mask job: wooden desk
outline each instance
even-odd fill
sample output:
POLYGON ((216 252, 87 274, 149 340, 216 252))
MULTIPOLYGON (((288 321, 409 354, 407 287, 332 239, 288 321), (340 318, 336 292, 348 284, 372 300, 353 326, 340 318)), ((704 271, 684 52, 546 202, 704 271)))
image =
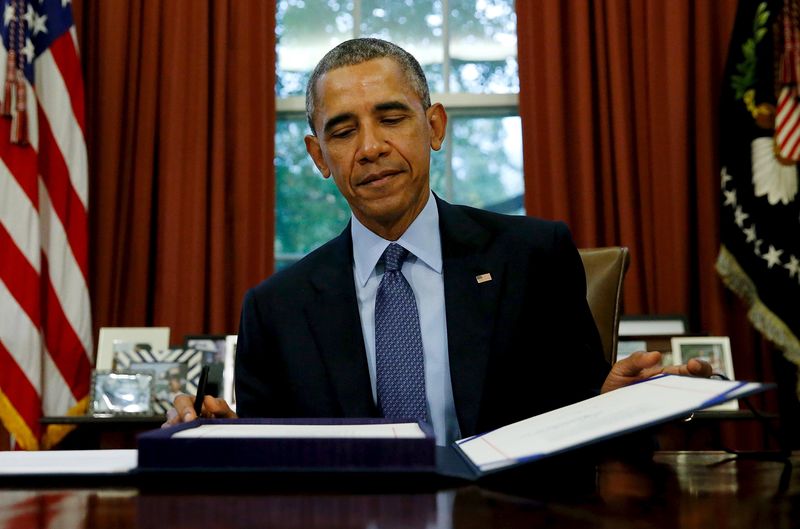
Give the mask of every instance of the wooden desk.
MULTIPOLYGON (((616 529, 662 527, 693 529, 722 528, 796 528, 800 522, 800 471, 782 463, 751 460, 730 460, 728 454, 717 452, 657 452, 651 461, 635 464, 610 461, 598 465, 591 489, 540 491, 536 493, 515 492, 472 485, 435 492, 414 492, 317 490, 309 492, 282 490, 280 484, 273 484, 270 492, 252 493, 214 489, 213 476, 209 475, 209 493, 171 493, 131 488, 105 488, 0 490, 0 529, 57 527, 68 529, 111 527, 116 529, 189 527, 193 529, 266 527, 299 529, 328 528, 511 528, 553 527, 568 528, 608 527, 616 529)), ((800 464, 800 452, 790 459, 795 468, 800 464)))
POLYGON ((40 424, 45 425, 55 424, 75 426, 75 430, 71 432, 59 443, 58 448, 62 450, 73 449, 95 449, 136 448, 136 434, 158 428, 166 420, 163 415, 146 416, 122 415, 109 417, 77 416, 49 416, 40 418, 40 424))

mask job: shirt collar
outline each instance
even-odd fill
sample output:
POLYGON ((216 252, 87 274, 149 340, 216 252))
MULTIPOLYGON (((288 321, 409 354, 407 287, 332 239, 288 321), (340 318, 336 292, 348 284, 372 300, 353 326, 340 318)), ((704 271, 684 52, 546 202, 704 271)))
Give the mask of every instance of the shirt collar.
MULTIPOLYGON (((438 209, 433 195, 430 191, 426 205, 408 228, 396 242, 406 249, 419 260, 437 273, 442 274, 442 255, 441 251, 438 209)), ((356 217, 352 214, 351 230, 355 271, 355 275, 361 286, 365 286, 377 263, 388 245, 392 242, 382 238, 365 227, 356 217)))

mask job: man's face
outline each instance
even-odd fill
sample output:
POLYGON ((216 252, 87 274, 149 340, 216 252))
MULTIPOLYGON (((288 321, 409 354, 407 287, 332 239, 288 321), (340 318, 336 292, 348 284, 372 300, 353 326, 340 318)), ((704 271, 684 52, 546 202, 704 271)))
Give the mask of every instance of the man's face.
POLYGON ((314 120, 317 136, 306 136, 307 150, 324 177, 333 176, 335 183, 356 217, 368 228, 386 238, 397 239, 427 203, 429 190, 430 149, 441 149, 446 125, 446 115, 442 106, 436 103, 425 112, 420 99, 411 87, 398 64, 388 57, 329 71, 318 80, 314 120))

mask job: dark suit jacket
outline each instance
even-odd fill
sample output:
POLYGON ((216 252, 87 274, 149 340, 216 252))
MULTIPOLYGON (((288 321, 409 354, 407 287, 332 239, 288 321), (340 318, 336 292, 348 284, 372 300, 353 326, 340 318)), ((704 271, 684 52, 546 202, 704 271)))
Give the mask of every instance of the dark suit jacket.
MULTIPOLYGON (((596 395, 609 369, 603 357, 599 336, 585 298, 585 277, 580 257, 565 224, 531 218, 500 215, 472 208, 451 205, 437 198, 440 220, 449 358, 455 406, 462 436, 479 433, 596 395), (491 273, 492 281, 477 283, 476 275, 491 273)), ((237 411, 241 417, 370 417, 378 414, 373 401, 353 277, 352 243, 349 226, 344 232, 288 269, 277 273, 248 292, 243 303, 235 368, 237 411)))

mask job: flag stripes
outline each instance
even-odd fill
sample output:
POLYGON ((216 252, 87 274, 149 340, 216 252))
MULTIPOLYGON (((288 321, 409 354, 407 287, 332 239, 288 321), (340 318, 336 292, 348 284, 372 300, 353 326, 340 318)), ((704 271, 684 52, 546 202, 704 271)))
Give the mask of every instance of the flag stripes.
POLYGON ((0 418, 24 450, 52 446, 65 430, 39 427, 40 416, 81 413, 87 404, 93 349, 88 283, 88 158, 86 153, 83 90, 77 42, 69 3, 58 0, 0 0, 4 8, 0 54, 0 87, 6 87, 7 59, 19 60, 11 65, 14 75, 10 108, 20 117, 16 96, 26 94, 27 136, 20 142, 12 142, 13 120, 0 117, 0 315, 0 418))

